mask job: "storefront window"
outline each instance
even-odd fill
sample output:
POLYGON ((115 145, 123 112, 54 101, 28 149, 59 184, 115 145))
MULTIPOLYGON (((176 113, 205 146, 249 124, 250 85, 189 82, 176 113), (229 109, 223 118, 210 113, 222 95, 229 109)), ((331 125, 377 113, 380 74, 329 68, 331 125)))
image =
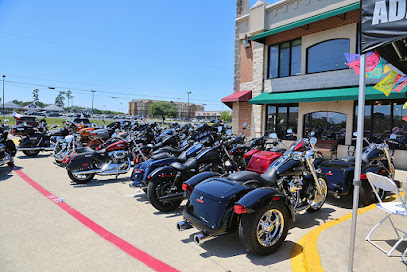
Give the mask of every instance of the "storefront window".
POLYGON ((300 73, 301 59, 301 39, 291 41, 282 43, 281 44, 273 45, 269 47, 269 63, 268 78, 274 78, 285 77, 295 75, 300 73))
POLYGON ((269 132, 276 132, 280 139, 297 139, 294 135, 286 133, 289 128, 293 131, 293 134, 297 134, 298 118, 298 105, 293 105, 291 106, 268 106, 267 111, 268 109, 267 116, 267 125, 266 130, 269 132))
POLYGON ((346 114, 335 112, 330 112, 327 111, 323 112, 315 112, 304 115, 304 137, 310 136, 311 132, 315 132, 314 136, 318 139, 329 140, 338 140, 339 144, 345 144, 346 124, 346 114))
POLYGON ((312 46, 307 49, 307 73, 314 73, 326 71, 330 71, 344 69, 349 67, 345 63, 344 53, 348 53, 350 48, 350 44, 349 39, 336 39, 330 40, 312 46))
MULTIPOLYGON (((407 150, 407 132, 405 129, 407 123, 401 119, 407 114, 407 109, 403 109, 403 105, 405 101, 399 101, 367 101, 366 103, 365 110, 364 135, 370 142, 381 143, 385 140, 388 140, 390 134, 394 133, 397 136, 396 145, 389 145, 392 148, 407 150)), ((355 106, 354 132, 357 130, 357 106, 355 106)))

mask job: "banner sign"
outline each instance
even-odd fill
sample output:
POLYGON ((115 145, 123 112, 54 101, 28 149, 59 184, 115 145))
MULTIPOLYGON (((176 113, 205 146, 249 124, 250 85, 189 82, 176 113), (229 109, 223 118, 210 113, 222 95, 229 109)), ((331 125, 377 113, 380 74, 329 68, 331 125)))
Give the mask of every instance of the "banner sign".
POLYGON ((361 53, 365 53, 372 50, 376 49, 376 48, 407 36, 407 19, 406 4, 407 0, 361 0, 361 53))

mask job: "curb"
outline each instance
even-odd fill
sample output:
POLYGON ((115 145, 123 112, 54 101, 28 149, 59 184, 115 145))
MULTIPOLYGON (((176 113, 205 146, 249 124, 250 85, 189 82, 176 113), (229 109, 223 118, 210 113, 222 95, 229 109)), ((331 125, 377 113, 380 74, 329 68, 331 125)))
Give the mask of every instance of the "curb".
MULTIPOLYGON (((291 263, 292 271, 308 272, 313 271, 324 271, 321 264, 321 260, 319 255, 317 246, 318 238, 322 231, 345 221, 352 218, 352 213, 351 213, 334 220, 333 220, 322 225, 314 229, 302 238, 297 243, 294 247, 291 253, 291 263)), ((364 213, 375 208, 376 206, 376 202, 370 205, 363 208, 358 209, 357 215, 359 215, 364 213)), ((385 200, 385 202, 391 201, 397 198, 393 195, 385 200)), ((405 193, 400 193, 401 197, 405 193)))

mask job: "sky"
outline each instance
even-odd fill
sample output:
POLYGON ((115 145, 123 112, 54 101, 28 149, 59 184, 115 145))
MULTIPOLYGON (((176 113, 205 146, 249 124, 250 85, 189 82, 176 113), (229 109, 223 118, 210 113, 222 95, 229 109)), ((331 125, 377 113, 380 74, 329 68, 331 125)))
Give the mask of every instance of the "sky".
MULTIPOLYGON (((190 103, 206 104, 205 110, 229 110, 219 100, 224 97, 233 93, 234 55, 235 0, 177 1, 163 1, 119 0, 115 1, 93 0, 81 1, 77 0, 63 1, 41 0, 0 0, 0 75, 5 75, 4 81, 5 101, 17 100, 32 101, 32 90, 39 89, 39 101, 50 104, 54 102, 58 92, 71 90, 73 94, 73 105, 92 107, 92 90, 96 91, 94 98, 94 108, 128 112, 128 101, 134 99, 145 99, 170 100, 178 102, 187 102, 187 92, 191 92, 190 103)), ((251 6, 256 1, 251 0, 251 6)))

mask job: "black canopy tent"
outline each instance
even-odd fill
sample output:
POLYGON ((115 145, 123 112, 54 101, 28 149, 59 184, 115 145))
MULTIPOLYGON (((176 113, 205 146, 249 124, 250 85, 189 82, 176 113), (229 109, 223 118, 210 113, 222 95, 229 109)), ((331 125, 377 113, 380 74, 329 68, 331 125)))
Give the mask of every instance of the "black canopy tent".
POLYGON ((365 53, 376 50, 380 56, 393 65, 402 72, 407 74, 407 17, 406 0, 361 0, 360 19, 361 19, 360 30, 360 50, 361 54, 360 61, 360 66, 358 110, 357 139, 354 184, 354 190, 353 213, 352 220, 348 271, 353 271, 353 265, 358 204, 359 200, 359 188, 361 184, 360 180, 363 134, 365 94, 365 84, 366 58, 365 53))

